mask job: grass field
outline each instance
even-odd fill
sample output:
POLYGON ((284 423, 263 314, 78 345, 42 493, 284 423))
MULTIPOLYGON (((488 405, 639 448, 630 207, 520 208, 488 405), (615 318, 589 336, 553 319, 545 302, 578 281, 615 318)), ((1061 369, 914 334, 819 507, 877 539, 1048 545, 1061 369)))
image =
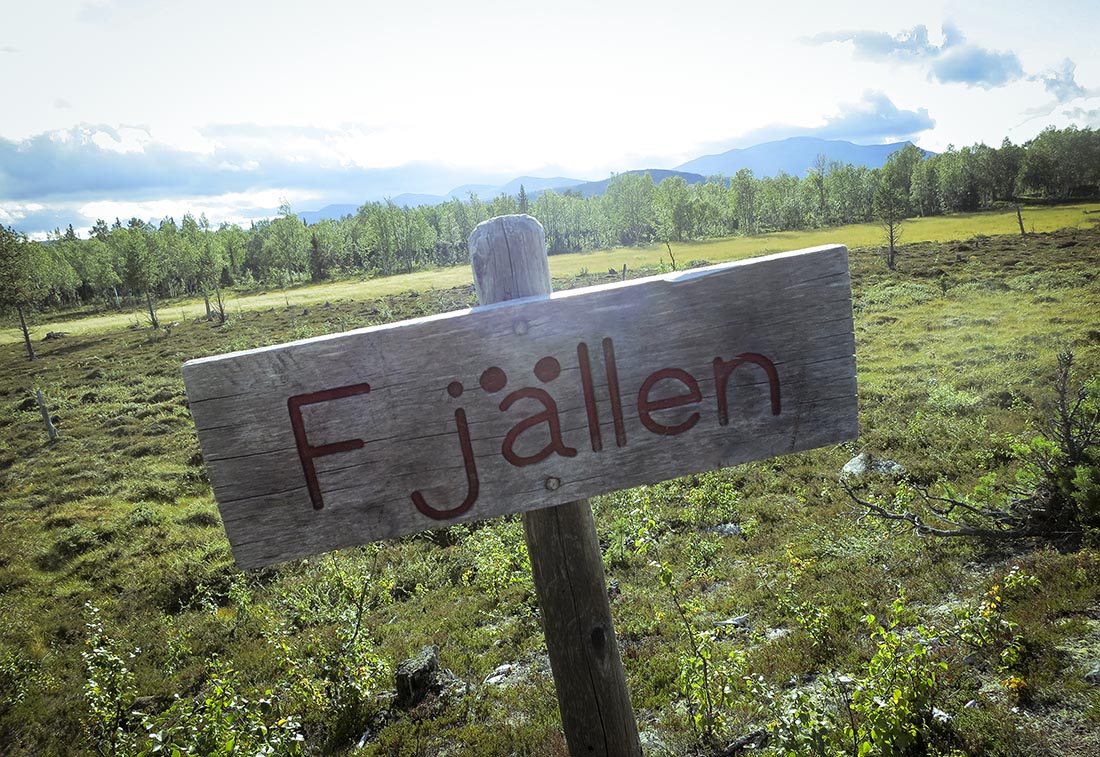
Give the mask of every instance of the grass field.
MULTIPOLYGON (((948 486, 977 503, 996 503, 1026 468, 1018 450, 1041 430, 1053 398, 1056 355, 1071 346, 1081 379, 1100 377, 1100 233, 1081 209, 1027 212, 1070 229, 1052 234, 988 236, 999 216, 976 216, 957 238, 907 244, 891 273, 876 250, 853 243, 866 229, 683 245, 677 259, 726 259, 832 240, 851 243, 861 434, 855 442, 601 496, 593 501, 627 681, 648 755, 714 757, 743 736, 766 735, 764 754, 898 754, 1093 757, 1100 748, 1100 590, 1097 533, 1083 545, 923 538, 870 517, 837 485, 840 468, 860 451, 904 465, 908 484, 875 479, 863 495, 903 502, 918 487, 948 486)), ((183 754, 562 755, 566 753, 520 521, 505 517, 247 572, 234 568, 187 407, 178 367, 187 359, 469 306, 472 286, 444 287, 455 270, 416 278, 419 293, 353 294, 391 279, 316 287, 320 308, 273 293, 264 309, 233 308, 224 327, 183 317, 171 332, 110 327, 41 344, 39 361, 25 361, 18 343, 0 345, 0 751, 12 755, 179 753, 183 754), (438 646, 442 673, 435 690, 414 707, 397 704, 393 675, 398 664, 431 643, 438 646), (61 438, 47 442, 33 389, 43 389, 61 438)), ((657 248, 553 259, 562 285, 605 282, 628 254, 659 260, 657 248)))
MULTIPOLYGON (((377 298, 402 292, 441 289, 473 283, 471 269, 466 265, 452 268, 416 272, 366 280, 355 279, 260 293, 227 293, 226 306, 228 312, 263 310, 287 305, 311 306, 343 299, 377 298)), ((677 244, 672 249, 680 265, 699 258, 714 263, 832 243, 855 247, 869 247, 882 244, 882 230, 874 224, 861 224, 823 229, 779 233, 677 244)), ((1019 230, 1014 210, 913 219, 903 224, 902 239, 903 243, 936 242, 965 239, 978 235, 1011 234, 1019 230)), ((625 264, 631 271, 669 261, 665 245, 647 246, 551 256, 551 275, 560 278, 572 277, 584 271, 601 272, 610 269, 620 270, 625 264)), ((1025 228, 1029 231, 1046 232, 1064 228, 1087 228, 1100 223, 1100 204, 1024 207, 1025 228)), ((142 309, 125 312, 113 312, 71 317, 62 314, 41 318, 38 329, 76 333, 91 333, 146 322, 142 309)), ((161 310, 164 322, 185 321, 205 313, 201 298, 163 303, 161 310)), ((15 342, 23 338, 17 327, 0 328, 0 344, 15 342)))

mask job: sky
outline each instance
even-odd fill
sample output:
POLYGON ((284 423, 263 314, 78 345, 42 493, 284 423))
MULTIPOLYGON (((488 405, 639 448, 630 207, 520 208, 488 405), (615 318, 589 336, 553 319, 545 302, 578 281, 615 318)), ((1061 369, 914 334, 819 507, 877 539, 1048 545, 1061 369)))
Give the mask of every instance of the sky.
POLYGON ((736 0, 559 0, 539 3, 496 0, 308 0, 34 0, 0 0, 0 222, 37 238, 70 224, 83 234, 96 219, 159 218, 205 213, 213 224, 273 216, 284 201, 300 212, 333 203, 359 204, 405 193, 444 194, 467 183, 502 184, 521 175, 596 180, 634 168, 671 168, 698 156, 799 134, 870 144, 907 139, 928 150, 1031 139, 1048 125, 1100 128, 1100 56, 1091 54, 1100 35, 1100 4, 1094 0, 969 2, 932 0, 905 5, 876 2, 740 2, 736 0))

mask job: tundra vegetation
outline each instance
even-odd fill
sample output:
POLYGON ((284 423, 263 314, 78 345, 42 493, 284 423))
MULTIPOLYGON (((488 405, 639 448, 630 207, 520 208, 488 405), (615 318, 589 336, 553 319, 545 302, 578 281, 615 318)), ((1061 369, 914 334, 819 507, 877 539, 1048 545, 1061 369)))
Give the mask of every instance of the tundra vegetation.
MULTIPOLYGON (((851 250, 862 432, 857 442, 605 495, 593 501, 627 678, 647 755, 738 755, 750 743, 766 754, 1092 755, 1100 751, 1100 470, 1096 421, 1100 347, 1100 231, 1084 222, 1076 229, 897 245, 893 271, 882 263, 881 229, 852 230, 875 245, 851 250), (839 478, 846 462, 866 452, 869 474, 839 478), (936 536, 959 528, 994 532, 990 538, 936 536)), ((161 301, 161 328, 123 328, 35 341, 36 360, 28 362, 23 341, 0 345, 0 751, 10 754, 565 754, 520 522, 507 518, 460 526, 248 572, 235 569, 204 472, 178 369, 184 360, 470 306, 474 289, 466 285, 360 299, 334 296, 319 306, 278 306, 163 323, 176 304, 161 301), (396 696, 395 668, 428 645, 438 646, 441 672, 426 698, 414 704, 396 696), (60 438, 47 440, 34 390, 42 389, 60 438)), ((555 288, 601 283, 623 275, 617 268, 556 279, 555 288)))

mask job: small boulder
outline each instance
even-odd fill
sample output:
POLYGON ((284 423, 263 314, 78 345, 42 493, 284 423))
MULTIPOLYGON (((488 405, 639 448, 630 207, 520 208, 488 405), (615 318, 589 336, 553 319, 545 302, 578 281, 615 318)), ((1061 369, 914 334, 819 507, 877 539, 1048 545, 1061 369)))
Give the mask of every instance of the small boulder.
POLYGON ((906 469, 900 464, 894 461, 883 458, 874 458, 866 451, 849 460, 843 467, 839 477, 842 482, 852 483, 869 475, 879 475, 897 480, 903 478, 907 475, 906 469))
POLYGON ((1084 677, 1086 682, 1093 685, 1100 686, 1100 665, 1095 665, 1084 677))
POLYGON ((719 627, 743 629, 748 629, 750 626, 750 621, 748 613, 740 616, 733 617, 728 619, 714 622, 714 626, 719 627))
POLYGON ((502 686, 508 683, 508 679, 510 675, 515 669, 515 665, 508 663, 499 666, 484 680, 485 685, 502 686))
POLYGON ((761 729, 750 733, 740 738, 726 746, 726 748, 719 753, 720 757, 734 757, 745 754, 753 754, 766 748, 770 741, 769 733, 765 730, 761 729))
POLYGON ((724 523, 712 527, 707 530, 710 532, 725 536, 734 537, 743 536, 743 529, 739 524, 733 523, 724 523))

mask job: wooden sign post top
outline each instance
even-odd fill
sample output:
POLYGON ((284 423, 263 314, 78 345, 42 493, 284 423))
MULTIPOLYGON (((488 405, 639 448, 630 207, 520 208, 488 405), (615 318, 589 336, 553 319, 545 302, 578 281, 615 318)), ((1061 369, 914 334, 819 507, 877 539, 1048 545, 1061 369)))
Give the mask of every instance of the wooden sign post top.
POLYGON ((857 434, 854 342, 847 250, 830 246, 488 306, 189 362, 182 369, 206 464, 235 557, 242 567, 257 566, 440 526, 573 501, 592 495, 851 439, 857 434))

